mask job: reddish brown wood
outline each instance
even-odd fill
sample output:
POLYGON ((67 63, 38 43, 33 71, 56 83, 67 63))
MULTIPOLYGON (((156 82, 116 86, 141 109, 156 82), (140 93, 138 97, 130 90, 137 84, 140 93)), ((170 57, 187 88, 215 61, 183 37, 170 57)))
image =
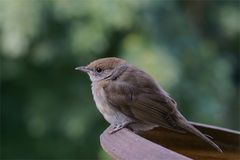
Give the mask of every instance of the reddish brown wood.
POLYGON ((111 157, 115 159, 128 160, 144 160, 142 159, 149 160, 161 160, 159 159, 170 160, 174 159, 183 160, 190 160, 190 159, 186 157, 169 150, 165 148, 139 136, 127 129, 123 129, 113 134, 109 134, 108 132, 110 128, 109 128, 104 131, 104 132, 100 137, 102 147, 111 157))
POLYGON ((180 159, 178 160, 197 159, 216 160, 218 159, 225 160, 229 159, 230 160, 240 159, 240 132, 230 130, 201 124, 193 123, 198 129, 204 133, 214 137, 213 141, 219 145, 222 149, 224 153, 220 153, 216 152, 213 148, 203 141, 197 137, 188 133, 184 134, 177 133, 160 127, 150 131, 141 133, 140 136, 134 133, 127 129, 123 129, 113 134, 108 133, 109 128, 104 131, 100 138, 101 144, 103 148, 111 157, 115 159, 129 160, 137 160, 141 159, 152 160, 158 160, 165 159, 163 160, 180 159))

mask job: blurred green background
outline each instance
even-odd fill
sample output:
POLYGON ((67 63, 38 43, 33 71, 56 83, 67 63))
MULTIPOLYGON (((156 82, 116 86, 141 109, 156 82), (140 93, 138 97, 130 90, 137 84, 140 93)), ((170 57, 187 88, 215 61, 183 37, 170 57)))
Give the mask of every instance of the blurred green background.
POLYGON ((1 72, 0 76, 1 86, 1 159, 103 159, 107 158, 99 144, 99 136, 108 125, 96 108, 91 93, 90 82, 88 76, 74 70, 76 66, 88 64, 92 60, 103 57, 112 56, 120 57, 150 73, 171 95, 179 103, 179 109, 189 120, 239 130, 240 126, 239 121, 239 45, 240 23, 239 19, 240 13, 238 1, 206 1, 194 0, 190 1, 140 0, 101 0, 97 1, 91 0, 0 0, 0 52, 1 72))

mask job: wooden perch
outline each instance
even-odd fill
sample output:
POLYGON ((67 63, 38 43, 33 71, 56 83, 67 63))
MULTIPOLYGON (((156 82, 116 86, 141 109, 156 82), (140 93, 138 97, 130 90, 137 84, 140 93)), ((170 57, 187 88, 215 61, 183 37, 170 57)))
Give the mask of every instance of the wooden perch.
POLYGON ((195 123, 191 123, 202 132, 213 137, 213 141, 220 146, 224 153, 220 153, 215 150, 205 142, 193 135, 188 133, 184 134, 177 133, 167 129, 163 128, 156 128, 153 130, 141 133, 139 136, 128 129, 123 129, 113 134, 108 133, 110 127, 105 130, 100 137, 101 144, 103 148, 113 159, 130 160, 138 160, 142 159, 149 160, 171 160, 175 159, 180 160, 200 159, 209 160, 215 160, 219 159, 224 160, 240 160, 240 132, 235 131, 227 129, 206 125, 195 123))

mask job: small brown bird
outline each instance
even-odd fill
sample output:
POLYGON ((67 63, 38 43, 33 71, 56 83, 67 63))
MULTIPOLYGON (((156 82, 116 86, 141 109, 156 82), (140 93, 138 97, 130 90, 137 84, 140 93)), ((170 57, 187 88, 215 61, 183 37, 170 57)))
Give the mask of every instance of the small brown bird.
POLYGON ((77 67, 76 70, 80 70, 87 73, 89 75, 92 82, 92 92, 97 107, 104 117, 112 126, 110 133, 116 132, 125 127, 129 127, 134 131, 149 130, 159 126, 164 127, 179 132, 185 132, 187 131, 194 134, 214 147, 217 151, 222 152, 222 150, 212 141, 210 139, 189 123, 177 109, 177 103, 163 89, 150 75, 132 65, 128 64, 125 60, 118 58, 110 57, 112 58, 104 58, 93 61, 89 65, 81 67, 77 67))

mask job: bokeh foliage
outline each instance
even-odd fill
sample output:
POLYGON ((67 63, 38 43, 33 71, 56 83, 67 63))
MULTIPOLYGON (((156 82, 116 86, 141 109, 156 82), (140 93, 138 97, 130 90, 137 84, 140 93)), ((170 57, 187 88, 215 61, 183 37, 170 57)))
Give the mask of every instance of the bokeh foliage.
POLYGON ((90 88, 90 83, 86 75, 74 71, 75 66, 84 65, 97 58, 109 56, 115 56, 123 58, 148 72, 161 83, 164 88, 176 99, 183 114, 190 120, 239 130, 239 58, 239 36, 240 32, 239 19, 239 1, 194 1, 135 0, 9 0, 0 0, 0 52, 1 72, 0 76, 1 84, 1 159, 49 158, 74 159, 107 159, 99 144, 99 135, 108 125, 97 110, 93 101, 90 88))

